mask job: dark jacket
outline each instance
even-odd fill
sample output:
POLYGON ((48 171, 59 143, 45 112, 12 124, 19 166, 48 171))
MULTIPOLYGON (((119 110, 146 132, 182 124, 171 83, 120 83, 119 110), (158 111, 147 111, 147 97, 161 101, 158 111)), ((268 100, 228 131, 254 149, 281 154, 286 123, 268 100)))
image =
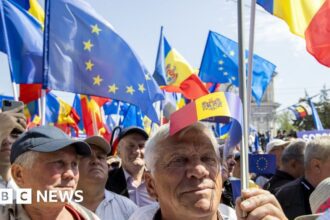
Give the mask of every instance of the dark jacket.
POLYGON ((290 220, 293 219, 298 216, 303 215, 311 214, 311 209, 309 203, 309 197, 312 192, 313 192, 314 188, 304 177, 301 177, 297 179, 282 186, 279 190, 275 195, 281 205, 282 208, 285 214, 290 220))
POLYGON ((122 167, 109 171, 108 178, 106 185, 106 189, 129 198, 129 194, 128 193, 126 180, 124 172, 122 167))
POLYGON ((277 170, 276 171, 276 172, 264 186, 263 188, 266 190, 270 191, 274 196, 279 189, 279 188, 289 182, 293 181, 295 178, 286 172, 285 171, 277 170))

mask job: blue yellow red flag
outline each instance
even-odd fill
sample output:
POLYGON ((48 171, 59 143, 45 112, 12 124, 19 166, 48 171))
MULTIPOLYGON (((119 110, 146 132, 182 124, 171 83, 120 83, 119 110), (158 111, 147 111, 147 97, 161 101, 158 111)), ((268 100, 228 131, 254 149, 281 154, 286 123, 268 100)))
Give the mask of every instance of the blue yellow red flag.
POLYGON ((165 91, 182 93, 186 98, 191 99, 195 99, 209 93, 205 86, 197 76, 197 70, 191 67, 190 65, 176 49, 171 47, 163 33, 163 28, 162 26, 161 31, 159 44, 154 73, 153 75, 157 82, 165 91))
POLYGON ((284 20, 288 25, 292 33, 297 35, 306 39, 306 47, 308 52, 310 53, 322 64, 330 67, 330 0, 261 0, 257 0, 257 3, 270 13, 284 20))
POLYGON ((75 127, 80 119, 79 117, 70 104, 67 103, 63 100, 50 92, 46 96, 46 123, 51 123, 70 126, 75 127))
POLYGON ((45 46, 48 50, 46 65, 47 70, 45 73, 44 88, 60 90, 82 94, 105 97, 130 103, 139 107, 143 113, 155 122, 159 121, 157 113, 153 106, 153 103, 163 99, 163 94, 159 87, 153 78, 146 70, 146 68, 134 51, 131 48, 106 20, 99 15, 89 4, 81 0, 57 0, 55 1, 46 1, 45 46))

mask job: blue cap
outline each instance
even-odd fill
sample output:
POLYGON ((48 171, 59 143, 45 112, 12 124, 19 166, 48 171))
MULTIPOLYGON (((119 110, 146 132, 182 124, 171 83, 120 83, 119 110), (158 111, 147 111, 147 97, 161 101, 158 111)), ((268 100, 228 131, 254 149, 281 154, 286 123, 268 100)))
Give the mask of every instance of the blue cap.
POLYGON ((11 151, 10 160, 12 164, 15 161, 17 157, 24 153, 28 151, 45 152, 53 152, 64 148, 70 146, 74 146, 76 150, 77 154, 82 155, 87 155, 86 156, 91 154, 91 150, 89 145, 83 141, 75 140, 71 138, 61 130, 59 128, 52 126, 38 126, 40 127, 35 127, 29 130, 24 133, 13 143, 11 151))

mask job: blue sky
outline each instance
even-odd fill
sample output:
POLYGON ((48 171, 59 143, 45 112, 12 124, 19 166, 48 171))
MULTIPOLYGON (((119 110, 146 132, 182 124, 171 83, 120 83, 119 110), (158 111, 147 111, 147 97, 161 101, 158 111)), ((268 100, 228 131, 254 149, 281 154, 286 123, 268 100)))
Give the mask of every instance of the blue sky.
MULTIPOLYGON (((164 33, 172 47, 176 48, 194 67, 199 68, 207 36, 209 30, 215 31, 235 40, 237 39, 237 13, 235 0, 139 0, 135 1, 123 0, 87 0, 96 10, 108 20, 122 37, 126 40, 142 59, 149 71, 153 73, 159 37, 160 27, 164 25, 164 33)), ((267 13, 258 6, 256 15, 255 48, 255 53, 267 59, 276 65, 278 74, 275 79, 275 101, 282 104, 281 108, 294 104, 303 96, 305 88, 310 95, 318 94, 320 89, 330 81, 330 73, 329 68, 323 66, 307 53, 304 40, 290 33, 285 23, 281 20, 267 13)), ((6 56, 0 55, 1 79, 0 94, 11 95, 11 90, 6 56)), ((247 46, 249 25, 250 1, 245 1, 245 41, 247 46)), ((71 96, 61 93, 64 99, 71 100, 71 96)))

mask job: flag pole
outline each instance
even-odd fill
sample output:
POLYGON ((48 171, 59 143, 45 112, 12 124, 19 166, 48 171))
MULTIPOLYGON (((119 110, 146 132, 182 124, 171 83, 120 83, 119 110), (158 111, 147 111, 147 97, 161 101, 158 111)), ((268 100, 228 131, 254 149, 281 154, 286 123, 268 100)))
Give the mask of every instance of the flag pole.
POLYGON ((244 13, 243 4, 243 0, 237 0, 238 20, 238 33, 239 55, 239 66, 240 84, 239 93, 242 101, 243 111, 243 127, 242 125, 243 130, 242 134, 243 134, 240 148, 241 154, 241 189, 243 190, 248 188, 249 179, 248 164, 248 153, 247 149, 248 143, 247 144, 248 138, 248 126, 247 115, 248 117, 247 110, 247 99, 246 78, 245 61, 244 36, 243 23, 244 13))
POLYGON ((0 1, 1 13, 1 17, 3 29, 4 35, 5 46, 8 60, 9 67, 12 84, 13 94, 15 102, 16 101, 18 101, 18 94, 17 89, 13 72, 13 66, 11 60, 11 53, 9 44, 7 28, 6 23, 4 10, 3 1, 0 1))
POLYGON ((40 96, 41 104, 41 125, 46 125, 46 91, 47 90, 43 89, 41 91, 41 98, 40 96))
POLYGON ((96 118, 95 111, 90 112, 92 113, 91 117, 92 115, 92 122, 93 132, 95 136, 98 136, 99 134, 98 127, 96 122, 96 118))
POLYGON ((48 82, 49 62, 49 53, 48 49, 49 47, 49 30, 50 10, 50 0, 45 0, 45 12, 44 29, 44 33, 43 44, 44 42, 43 49, 43 71, 42 84, 43 82, 41 93, 41 102, 42 106, 41 111, 41 124, 44 125, 46 124, 46 90, 48 86, 48 82))
POLYGON ((114 126, 119 126, 120 120, 120 109, 121 103, 118 99, 118 104, 116 116, 116 125, 114 126))
POLYGON ((251 115, 252 89, 253 66, 254 43, 255 23, 256 4, 256 0, 251 0, 250 20, 249 40, 249 45, 248 64, 248 71, 247 98, 247 106, 248 116, 247 123, 248 121, 248 126, 250 126, 251 119, 251 115))

